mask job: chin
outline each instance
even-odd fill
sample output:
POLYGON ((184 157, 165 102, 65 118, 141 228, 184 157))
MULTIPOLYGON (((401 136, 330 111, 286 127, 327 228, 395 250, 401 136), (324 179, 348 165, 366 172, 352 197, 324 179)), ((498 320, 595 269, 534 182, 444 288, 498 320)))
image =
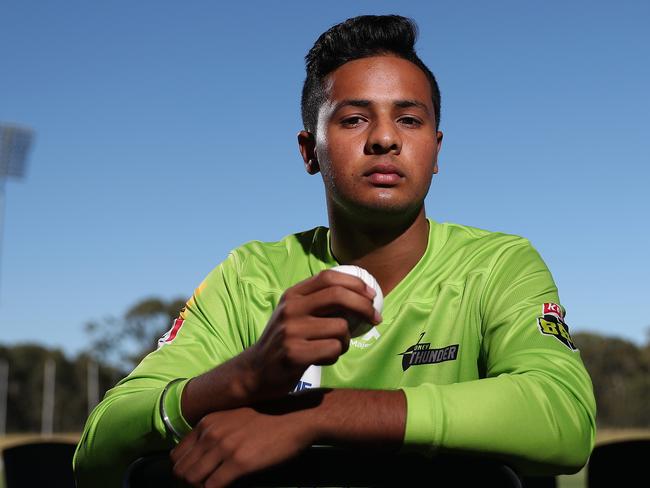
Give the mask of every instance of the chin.
POLYGON ((380 199, 369 202, 357 202, 353 210, 355 214, 366 218, 379 219, 383 218, 392 220, 396 218, 400 220, 408 219, 417 215, 423 206, 423 202, 416 202, 418 203, 397 201, 394 199, 380 199))
POLYGON ((360 203, 370 209, 375 209, 378 211, 393 213, 410 213, 421 208, 423 204, 423 199, 416 199, 414 200, 402 198, 396 198, 396 195, 389 191, 379 192, 370 199, 360 203))
POLYGON ((390 220, 407 220, 418 215, 423 207, 425 197, 413 199, 400 198, 393 192, 389 190, 384 190, 368 195, 354 195, 358 198, 338 198, 328 199, 328 207, 339 209, 334 212, 341 212, 348 215, 353 220, 366 220, 379 221, 383 219, 390 220))

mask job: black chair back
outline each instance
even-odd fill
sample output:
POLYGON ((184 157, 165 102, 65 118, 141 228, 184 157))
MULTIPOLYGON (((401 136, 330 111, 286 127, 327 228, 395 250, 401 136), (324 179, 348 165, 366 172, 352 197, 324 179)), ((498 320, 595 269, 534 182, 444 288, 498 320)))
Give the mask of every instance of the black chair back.
POLYGON ((595 488, 617 486, 650 486, 650 471, 647 466, 650 461, 650 439, 641 439, 612 442, 598 445, 594 448, 587 465, 587 488, 595 488))
POLYGON ((74 488, 75 484, 72 465, 76 444, 69 442, 36 442, 17 445, 6 448, 2 451, 6 488, 20 488, 45 486, 51 488, 74 488))
MULTIPOLYGON (((415 454, 389 454, 359 449, 348 449, 325 446, 313 446, 295 458, 284 463, 248 476, 232 485, 237 488, 302 486, 315 487, 337 486, 372 487, 395 487, 416 484, 420 486, 444 486, 440 483, 458 486, 485 486, 523 488, 520 479, 510 467, 493 461, 475 458, 442 455, 431 459, 415 454)), ((167 453, 161 453, 136 460, 127 471, 124 488, 177 488, 185 485, 173 479, 172 466, 167 453)))

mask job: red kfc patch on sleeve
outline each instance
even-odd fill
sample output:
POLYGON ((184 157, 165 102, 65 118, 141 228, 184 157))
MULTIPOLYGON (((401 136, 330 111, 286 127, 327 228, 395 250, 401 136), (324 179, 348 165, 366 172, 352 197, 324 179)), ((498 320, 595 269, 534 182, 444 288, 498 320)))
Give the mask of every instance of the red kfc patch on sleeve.
POLYGON ((543 303, 543 315, 554 315, 562 319, 564 319, 565 312, 560 305, 553 303, 543 303))

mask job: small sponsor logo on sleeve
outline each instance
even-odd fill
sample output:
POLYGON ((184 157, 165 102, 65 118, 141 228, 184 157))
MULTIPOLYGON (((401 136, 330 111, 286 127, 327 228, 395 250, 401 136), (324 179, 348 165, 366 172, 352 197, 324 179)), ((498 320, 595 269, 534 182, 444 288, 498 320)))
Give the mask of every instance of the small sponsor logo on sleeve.
POLYGON ((565 315, 565 311, 560 305, 553 303, 544 303, 542 309, 542 316, 537 318, 537 322, 540 332, 545 335, 551 336, 558 340, 572 351, 578 350, 569 332, 569 327, 564 320, 565 315))
POLYGON ((184 319, 179 317, 179 318, 175 319, 170 330, 165 333, 158 341, 158 350, 165 345, 171 343, 176 337, 178 333, 184 322, 184 319))

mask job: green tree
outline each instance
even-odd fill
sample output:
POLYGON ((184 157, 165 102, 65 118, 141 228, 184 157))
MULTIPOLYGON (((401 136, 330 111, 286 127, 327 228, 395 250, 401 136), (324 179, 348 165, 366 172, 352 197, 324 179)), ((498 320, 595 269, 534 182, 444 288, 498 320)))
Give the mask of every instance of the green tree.
POLYGON ((606 337, 591 333, 577 333, 574 338, 580 350, 585 365, 591 376, 598 409, 597 419, 600 426, 613 427, 650 427, 650 368, 650 344, 640 347, 633 343, 616 337, 606 337))
POLYGON ((155 297, 143 299, 131 306, 121 318, 109 317, 99 321, 93 321, 86 324, 86 331, 91 337, 90 350, 93 356, 102 361, 128 371, 134 366, 147 354, 156 348, 158 339, 170 328, 174 319, 178 317, 185 304, 185 299, 177 298, 166 301, 155 297))

